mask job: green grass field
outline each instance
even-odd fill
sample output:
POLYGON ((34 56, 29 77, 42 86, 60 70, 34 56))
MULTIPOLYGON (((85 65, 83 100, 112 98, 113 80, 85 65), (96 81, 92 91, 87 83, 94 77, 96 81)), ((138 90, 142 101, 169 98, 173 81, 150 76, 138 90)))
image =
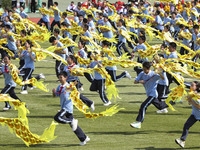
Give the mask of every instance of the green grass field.
MULTIPOLYGON (((56 128, 55 134, 57 138, 49 143, 40 144, 31 146, 29 148, 38 150, 45 149, 49 150, 50 149, 56 150, 61 149, 70 149, 75 150, 79 149, 88 150, 132 150, 134 149, 139 150, 168 150, 179 149, 179 146, 175 144, 174 140, 181 136, 183 126, 186 120, 190 115, 192 110, 191 106, 189 106, 185 100, 182 104, 176 104, 175 107, 176 111, 172 112, 170 109, 168 114, 156 114, 156 109, 152 104, 148 107, 144 122, 141 129, 135 129, 130 127, 130 123, 135 121, 140 105, 146 98, 145 90, 142 85, 134 85, 133 82, 136 75, 133 71, 133 68, 127 68, 133 78, 132 81, 126 78, 117 82, 116 85, 119 90, 119 96, 122 98, 117 100, 116 102, 112 101, 113 105, 117 103, 125 109, 110 117, 103 117, 95 119, 86 119, 83 114, 79 112, 75 107, 74 110, 74 116, 79 120, 79 124, 83 131, 92 139, 86 146, 79 146, 79 141, 74 134, 69 126, 70 125, 58 125, 56 128)), ((46 93, 38 89, 30 90, 28 95, 23 95, 19 94, 21 87, 17 86, 16 91, 17 95, 26 103, 30 112, 28 115, 30 130, 33 133, 41 135, 46 127, 47 129, 52 121, 54 116, 60 108, 59 102, 59 98, 53 98, 51 92, 52 88, 56 88, 59 84, 55 75, 55 59, 48 57, 47 61, 36 62, 35 64, 36 68, 34 74, 44 73, 46 79, 44 83, 48 84, 50 92, 46 93)), ((0 126, 0 150, 17 149, 23 150, 27 148, 23 141, 10 133, 7 127, 0 126)), ((98 93, 89 91, 90 84, 86 80, 84 77, 80 77, 81 82, 84 83, 84 90, 82 93, 87 97, 94 101, 96 109, 95 112, 99 112, 104 110, 108 107, 103 106, 103 103, 99 97, 98 93)), ((199 138, 199 123, 197 123, 191 128, 186 144, 186 149, 200 149, 199 138)), ((0 116, 2 117, 17 118, 17 111, 11 109, 10 111, 4 112, 0 110, 0 116)), ((1 75, 0 80, 0 89, 4 88, 4 79, 1 75)), ((46 43, 42 45, 44 49, 50 45, 46 43)), ((159 41, 155 40, 149 44, 154 44, 159 43, 159 41)), ((0 105, 1 110, 4 106, 3 101, 0 105)), ((18 65, 18 61, 13 61, 14 64, 18 65)), ((118 67, 120 71, 125 69, 118 67)))

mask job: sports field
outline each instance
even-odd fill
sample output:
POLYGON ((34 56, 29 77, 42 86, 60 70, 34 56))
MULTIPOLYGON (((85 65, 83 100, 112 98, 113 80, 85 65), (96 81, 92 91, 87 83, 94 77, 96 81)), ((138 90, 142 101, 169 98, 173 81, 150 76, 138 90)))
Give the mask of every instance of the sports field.
MULTIPOLYGON (((174 139, 181 136, 183 126, 186 120, 190 115, 192 110, 185 100, 182 105, 179 103, 175 105, 176 112, 172 112, 170 109, 168 114, 156 114, 156 108, 153 106, 148 107, 144 122, 141 129, 135 129, 130 127, 131 122, 135 121, 140 105, 146 98, 146 94, 142 85, 134 85, 133 83, 136 75, 133 71, 133 68, 129 68, 125 70, 129 71, 133 79, 131 80, 126 78, 117 82, 116 85, 119 90, 119 95, 121 99, 117 99, 117 102, 112 101, 113 104, 118 103, 121 107, 126 109, 119 112, 115 115, 111 117, 103 117, 95 119, 86 119, 82 113, 75 108, 74 111, 74 115, 79 121, 80 126, 91 139, 86 146, 79 146, 79 141, 74 134, 68 125, 58 125, 56 128, 55 134, 57 138, 49 143, 40 144, 31 146, 28 148, 41 150, 42 149, 70 149, 74 150, 78 149, 93 150, 130 150, 134 149, 149 150, 164 150, 179 149, 178 145, 175 144, 174 139)), ((30 112, 28 115, 29 123, 31 132, 41 135, 46 127, 47 129, 52 121, 54 116, 60 108, 59 102, 59 98, 53 98, 51 92, 52 88, 56 88, 59 84, 55 75, 54 67, 55 65, 55 59, 48 57, 47 60, 35 63, 36 67, 34 74, 44 73, 46 79, 44 83, 48 84, 49 92, 47 93, 38 89, 30 90, 28 95, 23 95, 19 94, 20 90, 20 86, 17 86, 16 91, 17 95, 26 103, 30 112)), ((10 133, 7 127, 0 126, 0 150, 17 149, 23 150, 27 148, 23 141, 10 133)), ((86 80, 84 77, 80 77, 81 81, 84 85, 84 89, 83 94, 95 102, 96 112, 102 111, 106 109, 99 97, 98 93, 89 91, 90 84, 86 80)), ((199 123, 196 123, 190 130, 190 132, 186 142, 186 149, 200 149, 199 140, 199 123)), ((17 117, 17 111, 13 109, 6 112, 0 111, 0 116, 4 117, 15 118, 17 117)), ((4 85, 4 81, 3 77, 0 77, 1 90, 4 85)), ((43 44, 41 44, 44 49, 50 46, 47 42, 43 44)), ((149 44, 156 44, 161 41, 154 40, 149 44)), ((0 103, 0 108, 4 108, 4 103, 0 103)), ((124 70, 124 68, 117 67, 120 70, 124 70)), ((17 65, 18 61, 12 61, 17 65)), ((173 83, 171 87, 175 86, 173 83)))
MULTIPOLYGON (((84 76, 79 78, 84 85, 84 90, 82 93, 87 97, 95 102, 95 112, 100 112, 118 103, 120 108, 126 108, 111 117, 103 117, 95 119, 86 119, 83 114, 74 107, 74 117, 79 120, 79 125, 91 140, 84 146, 79 146, 79 141, 72 131, 69 125, 64 125, 60 124, 56 127, 55 134, 57 138, 49 143, 46 143, 30 146, 29 149, 36 150, 85 150, 156 150, 171 150, 182 149, 173 141, 181 136, 183 126, 186 120, 190 115, 192 111, 191 107, 183 98, 183 103, 179 103, 174 106, 176 110, 174 112, 168 109, 170 113, 164 114, 156 114, 157 109, 152 105, 149 106, 141 129, 137 129, 130 127, 130 123, 134 122, 137 116, 140 105, 146 98, 144 87, 139 84, 133 84, 136 74, 132 68, 125 69, 118 66, 118 70, 117 74, 122 73, 119 71, 126 70, 132 75, 132 80, 125 78, 115 83, 119 91, 120 99, 112 100, 112 105, 108 107, 103 106, 103 104, 97 92, 90 92, 89 89, 90 85, 84 76)), ((33 74, 34 77, 36 74, 43 73, 46 77, 44 83, 48 85, 49 92, 44 92, 38 89, 28 90, 29 95, 20 95, 21 87, 17 85, 16 92, 20 99, 26 103, 30 112, 28 115, 30 131, 41 136, 45 128, 49 127, 52 121, 54 116, 60 108, 60 102, 59 98, 53 98, 52 95, 51 90, 59 85, 55 73, 55 60, 48 56, 48 59, 40 62, 35 63, 36 68, 33 74)), ((27 150, 27 147, 22 140, 18 138, 13 134, 11 134, 8 128, 0 126, 0 150, 27 150)), ((196 150, 200 149, 199 138, 199 122, 197 122, 190 130, 186 143, 185 149, 189 149, 196 150)), ((5 104, 0 102, 0 117, 17 118, 17 112, 13 108, 7 112, 1 111, 5 104)), ((60 11, 64 11, 70 3, 70 1, 58 0, 60 11)), ((1 75, 0 80, 0 90, 2 90, 4 86, 4 79, 1 75)), ((161 42, 155 39, 152 42, 146 41, 151 45, 157 44, 161 42)), ((47 48, 51 44, 47 43, 40 44, 43 48, 47 48)), ((39 17, 42 15, 36 14, 29 14, 30 17, 39 17)), ((19 65, 16 60, 12 63, 19 65)), ((171 88, 175 86, 175 84, 171 84, 171 88)), ((187 81, 193 81, 188 79, 186 76, 187 81)), ((78 2, 75 0, 75 4, 78 2)))

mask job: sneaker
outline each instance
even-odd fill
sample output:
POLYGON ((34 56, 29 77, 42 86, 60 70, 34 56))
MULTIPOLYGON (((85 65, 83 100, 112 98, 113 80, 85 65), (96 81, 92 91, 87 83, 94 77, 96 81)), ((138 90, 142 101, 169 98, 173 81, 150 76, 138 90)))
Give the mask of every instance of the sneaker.
POLYGON ((168 112, 167 108, 164 108, 164 109, 156 111, 156 113, 168 113, 168 112))
POLYGON ((72 129, 74 132, 77 128, 78 124, 78 120, 77 119, 73 119, 71 123, 72 127, 72 129))
POLYGON ((79 87, 79 91, 84 91, 84 88, 82 86, 80 89, 79 87))
POLYGON ((86 143, 90 141, 90 137, 89 139, 88 135, 84 141, 79 144, 82 146, 86 144, 86 143))
POLYGON ((184 148, 185 144, 185 141, 184 141, 180 139, 175 139, 175 141, 180 147, 184 148))
POLYGON ((27 90, 24 90, 19 93, 23 94, 28 94, 27 90))
POLYGON ((131 127, 138 128, 138 129, 141 128, 141 122, 134 122, 130 124, 131 127))
POLYGON ((108 102, 103 105, 105 106, 109 106, 111 103, 111 101, 108 101, 108 102))
POLYGON ((36 88, 37 87, 33 86, 28 89, 32 90, 36 88))
POLYGON ((7 110, 11 109, 11 106, 7 107, 5 107, 4 106, 3 111, 7 111, 7 110))
POLYGON ((95 109, 94 103, 94 101, 91 106, 90 106, 92 110, 93 113, 95 109))
POLYGON ((125 71, 126 75, 126 77, 130 79, 131 80, 132 79, 129 73, 127 72, 129 71, 125 71))
POLYGON ((43 73, 39 74, 39 76, 40 78, 45 80, 46 79, 43 73))

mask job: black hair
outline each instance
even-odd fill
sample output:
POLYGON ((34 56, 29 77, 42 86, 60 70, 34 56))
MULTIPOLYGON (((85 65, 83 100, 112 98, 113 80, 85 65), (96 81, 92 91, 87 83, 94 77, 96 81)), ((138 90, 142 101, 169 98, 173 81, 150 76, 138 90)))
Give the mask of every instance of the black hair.
POLYGON ((59 72, 59 76, 64 76, 65 78, 68 77, 68 73, 64 71, 60 73, 59 72))
POLYGON ((26 42, 30 45, 30 49, 33 45, 32 43, 31 40, 26 40, 26 42))
POLYGON ((134 14, 134 12, 131 8, 128 12, 130 14, 134 14))
POLYGON ((26 30, 20 30, 22 31, 20 32, 26 36, 27 33, 26 30))
POLYGON ((120 21, 124 27, 125 25, 125 23, 123 19, 119 19, 119 23, 120 21))
POLYGON ((55 27, 54 32, 60 34, 60 29, 56 28, 55 27))
POLYGON ((63 21, 61 24, 63 26, 67 27, 68 26, 66 22, 63 21))
POLYGON ((156 14, 160 15, 160 11, 158 10, 157 9, 156 14))
POLYGON ((180 24, 179 27, 179 28, 183 29, 182 28, 186 26, 182 24, 180 24))
POLYGON ((67 13, 65 11, 64 13, 63 11, 62 16, 67 17, 67 13))
POLYGON ((194 24, 193 29, 199 29, 199 25, 195 25, 194 24))
POLYGON ((169 44, 172 48, 176 49, 177 46, 175 42, 170 42, 169 44))
POLYGON ((93 19, 93 16, 92 15, 88 15, 88 18, 93 19))
POLYGON ((49 42, 52 43, 56 40, 56 37, 53 36, 49 38, 49 42))
POLYGON ((5 25, 5 28, 11 29, 11 26, 9 25, 5 25))
POLYGON ((150 69, 151 65, 151 62, 147 61, 143 62, 142 66, 143 64, 143 68, 146 67, 144 68, 150 69))
POLYGON ((71 58, 74 63, 77 64, 77 60, 75 56, 74 55, 70 55, 67 57, 71 58))
POLYGON ((175 14, 176 16, 176 12, 172 12, 171 15, 175 14))
POLYGON ((143 40, 145 42, 146 41, 146 37, 144 36, 140 36, 139 38, 143 40))
POLYGON ((42 2, 42 6, 43 4, 46 8, 46 2, 42 2))
POLYGON ((85 17, 83 20, 84 23, 87 23, 88 21, 85 17))
POLYGON ((110 46, 111 44, 109 41, 105 40, 103 42, 102 40, 102 44, 106 46, 110 46))
POLYGON ((4 58, 7 57, 8 57, 9 60, 11 60, 11 57, 10 56, 6 54, 4 57, 4 58))
POLYGON ((89 29, 89 25, 87 24, 85 24, 84 27, 85 28, 88 30, 89 29))
POLYGON ((168 25, 163 26, 168 29, 168 32, 170 30, 170 26, 168 25))
POLYGON ((58 2, 54 2, 55 5, 58 6, 58 2))
POLYGON ((163 44, 160 46, 164 46, 162 47, 167 48, 167 46, 164 41, 163 44))

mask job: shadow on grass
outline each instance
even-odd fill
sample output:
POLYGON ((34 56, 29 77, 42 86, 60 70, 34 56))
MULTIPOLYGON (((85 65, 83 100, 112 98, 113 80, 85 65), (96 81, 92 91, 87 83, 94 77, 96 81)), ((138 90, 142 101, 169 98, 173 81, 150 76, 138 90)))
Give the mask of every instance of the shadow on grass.
POLYGON ((139 93, 133 92, 121 93, 121 92, 118 94, 129 95, 146 95, 146 93, 139 93))
POLYGON ((138 87, 138 85, 133 85, 135 84, 131 85, 116 85, 116 87, 138 87))
MULTIPOLYGON (((135 148, 133 149, 146 150, 173 150, 184 149, 182 148, 161 148, 149 147, 145 147, 143 148, 135 148)), ((200 149, 200 147, 189 147, 187 148, 183 148, 186 149, 200 149)))
POLYGON ((148 133, 148 131, 140 131, 132 132, 128 131, 130 132, 124 132, 115 131, 111 132, 87 132, 90 134, 101 135, 105 135, 103 134, 107 135, 111 134, 112 135, 129 135, 142 134, 148 134, 151 132, 148 133))
MULTIPOLYGON (((29 148, 39 148, 40 149, 45 148, 52 149, 50 148, 55 148, 70 147, 79 146, 79 144, 45 144, 47 143, 44 144, 30 145, 29 148)), ((0 144, 0 147, 7 147, 5 146, 14 147, 19 147, 23 148, 28 147, 24 144, 0 144)))

